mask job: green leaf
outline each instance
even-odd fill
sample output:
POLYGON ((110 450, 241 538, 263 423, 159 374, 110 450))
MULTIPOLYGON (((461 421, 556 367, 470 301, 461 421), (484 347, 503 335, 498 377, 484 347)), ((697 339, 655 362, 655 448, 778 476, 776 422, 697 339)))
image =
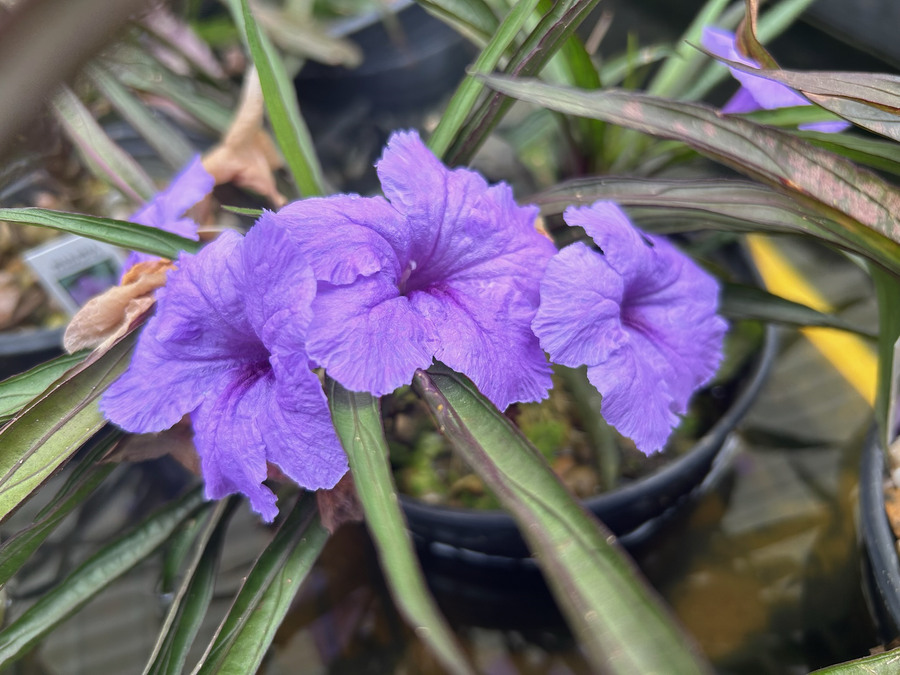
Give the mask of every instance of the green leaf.
POLYGON ((375 543, 383 571, 399 611, 449 672, 456 674, 470 674, 474 672, 457 640, 427 589, 399 503, 390 467, 388 446, 384 436, 378 399, 366 393, 350 392, 329 378, 326 385, 334 424, 348 457, 358 494, 364 510, 367 525, 375 543))
POLYGON ((146 105, 118 81, 107 69, 96 63, 91 63, 83 70, 103 96, 108 100, 119 113, 147 142, 170 167, 176 170, 183 168, 197 152, 187 138, 177 129, 162 118, 155 115, 146 105))
POLYGON ((604 87, 613 87, 621 83, 629 73, 643 66, 652 64, 675 53, 671 44, 661 43, 640 48, 635 55, 627 53, 604 61, 599 72, 600 79, 604 87))
MULTIPOLYGON (((811 144, 847 158, 858 164, 864 165, 900 176, 900 145, 894 142, 871 138, 867 138, 847 133, 836 134, 810 131, 797 131, 796 134, 811 144)), ((810 109, 814 106, 805 106, 810 109)))
POLYGON ((182 582, 170 606, 158 639, 142 675, 181 675, 188 653, 200 628, 213 595, 218 568, 229 518, 238 501, 233 498, 228 498, 208 507, 202 515, 207 517, 203 521, 194 545, 194 554, 184 573, 182 582))
POLYGON ((428 145, 438 158, 442 158, 464 124, 484 87, 483 83, 471 75, 476 73, 485 74, 492 72, 509 46, 513 44, 516 37, 540 0, 519 0, 509 12, 475 63, 469 70, 469 74, 458 87, 434 132, 429 139, 428 145))
POLYGON ((900 281, 894 276, 874 266, 870 266, 870 271, 875 287, 879 311, 878 364, 878 375, 875 402, 875 415, 881 435, 883 449, 890 448, 896 436, 895 432, 897 421, 891 417, 897 413, 897 403, 893 395, 892 388, 898 386, 895 371, 895 346, 900 338, 900 314, 897 310, 900 305, 900 281))
POLYGON ((674 52, 665 62, 651 82, 647 90, 649 93, 659 96, 677 96, 692 80, 706 59, 705 55, 691 46, 700 42, 703 28, 710 25, 714 25, 722 12, 729 3, 729 0, 707 0, 677 44, 674 52))
POLYGON ((809 675, 895 675, 900 667, 900 649, 894 649, 889 651, 821 669, 815 671, 809 675))
POLYGON ((44 391, 67 371, 83 361, 87 355, 86 351, 70 355, 66 354, 39 365, 25 372, 14 376, 0 382, 0 424, 9 420, 23 407, 44 391))
POLYGON ((98 407, 98 399, 102 393, 127 367, 136 336, 133 332, 123 338, 107 352, 101 355, 93 354, 80 365, 74 368, 16 416, 0 433, 0 520, 4 519, 68 461, 81 445, 107 424, 98 407))
MULTIPOLYGON (((793 129, 802 124, 827 121, 840 121, 841 118, 816 106, 805 105, 767 110, 763 110, 742 114, 742 118, 761 124, 793 129)), ((822 134, 826 136, 835 134, 822 134)))
POLYGON ((12 536, 0 545, 0 585, 5 584, 22 566, 72 510, 84 502, 113 470, 116 465, 99 463, 123 435, 116 431, 98 441, 90 451, 83 457, 54 497, 36 516, 32 523, 12 536))
POLYGON ((309 132, 301 116, 292 82, 277 51, 266 36, 261 33, 246 0, 228 0, 228 4, 235 22, 241 30, 250 51, 259 76, 267 111, 280 149, 286 160, 298 189, 304 198, 324 194, 322 175, 309 132))
POLYGON ((122 42, 112 49, 112 57, 107 65, 123 85, 168 99, 212 130, 224 135, 230 126, 233 115, 227 104, 212 96, 213 92, 200 87, 196 81, 177 76, 161 65, 142 50, 122 42))
POLYGON ((80 214, 37 208, 0 208, 0 220, 49 228, 97 240, 125 248, 175 260, 182 250, 192 253, 199 251, 201 243, 158 229, 129 222, 80 214))
POLYGON ((230 610, 192 675, 209 675, 220 673, 253 675, 257 670, 295 594, 327 541, 328 533, 319 521, 314 493, 306 492, 301 497, 266 549, 260 556, 241 588, 230 610))
POLYGON ((616 200, 643 229, 658 233, 686 232, 707 229, 730 231, 763 231, 777 233, 792 232, 810 234, 834 243, 841 243, 840 239, 830 234, 830 230, 840 226, 803 207, 787 196, 776 192, 765 186, 745 181, 720 179, 702 179, 692 180, 604 177, 573 180, 562 183, 529 199, 540 207, 543 215, 561 214, 569 205, 586 205, 601 199, 616 200))
POLYGON ((499 22, 488 4, 483 0, 416 0, 420 5, 430 13, 445 22, 481 47, 487 44, 498 28, 499 22))
POLYGON ((682 141, 698 152, 789 194, 803 205, 825 216, 824 225, 831 228, 828 234, 848 248, 862 253, 891 271, 900 274, 900 246, 894 238, 900 238, 900 192, 878 176, 842 158, 815 147, 783 131, 720 114, 708 107, 615 90, 584 92, 536 82, 492 76, 486 79, 489 86, 516 97, 563 113, 593 117, 660 137, 682 141))
POLYGON ((464 377, 439 364, 428 372, 417 371, 414 382, 444 434, 515 519, 579 642, 584 646, 595 671, 607 673, 665 673, 669 675, 711 672, 652 589, 643 582, 633 564, 615 543, 615 539, 562 485, 537 449, 464 377))
POLYGON ((53 99, 52 106, 55 114, 69 138, 78 149, 91 171, 98 177, 106 181, 121 191, 125 196, 138 203, 151 199, 156 192, 156 187, 137 162, 110 139, 78 97, 64 84, 53 99))
POLYGON ((723 282, 720 299, 719 313, 733 319, 751 319, 785 324, 800 327, 812 326, 834 328, 855 333, 875 339, 876 335, 835 315, 820 312, 803 304, 791 301, 772 294, 758 287, 723 282))
POLYGON ((222 208, 227 211, 240 215, 244 215, 254 217, 259 217, 265 212, 261 209, 257 209, 223 205, 222 208))
MULTIPOLYGON (((512 56, 504 72, 516 76, 526 76, 537 75, 573 34, 576 29, 596 5, 599 0, 558 0, 512 56)), ((512 106, 513 100, 499 93, 487 97, 471 116, 446 155, 450 166, 468 163, 482 144, 512 106)))
POLYGON ((107 545, 76 569, 58 586, 46 594, 16 620, 0 632, 0 668, 23 656, 29 649, 106 587, 156 550, 174 532, 181 522, 203 503, 202 489, 197 488, 153 514, 127 534, 107 545))

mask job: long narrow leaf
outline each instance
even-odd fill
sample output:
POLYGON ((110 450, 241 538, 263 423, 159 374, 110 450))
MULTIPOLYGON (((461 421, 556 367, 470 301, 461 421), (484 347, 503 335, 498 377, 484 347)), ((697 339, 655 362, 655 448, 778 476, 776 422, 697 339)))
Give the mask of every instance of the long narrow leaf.
POLYGON ((895 675, 900 669, 900 649, 894 649, 889 651, 814 671, 811 675, 895 675))
POLYGON ((178 170, 185 166, 196 152, 188 139, 177 129, 163 119, 154 115, 150 109, 116 79, 108 70, 96 63, 92 63, 85 69, 85 73, 103 95, 123 117, 148 143, 171 168, 178 170))
POLYGON ((243 34, 258 72, 265 102, 274 133, 301 195, 305 197, 320 195, 324 193, 321 169, 307 127, 301 116, 292 82, 288 76, 278 52, 267 37, 261 32, 250 10, 247 0, 227 0, 233 17, 243 34))
POLYGON ((303 493, 270 544, 260 556, 241 588, 232 606, 202 658, 194 670, 192 675, 209 675, 221 673, 253 675, 257 670, 293 598, 325 544, 328 534, 319 521, 314 493, 303 493))
POLYGON ((674 96, 680 93, 691 80, 703 63, 706 57, 691 46, 699 43, 704 27, 715 24, 722 12, 728 4, 730 0, 708 0, 697 14, 677 45, 673 54, 669 56, 646 90, 652 94, 660 96, 674 96))
POLYGON ((71 140, 79 150, 88 165, 97 176, 113 185, 129 198, 138 203, 150 199, 156 191, 154 184, 135 160, 110 139, 78 97, 68 87, 63 86, 53 100, 53 110, 71 140))
POLYGON ((70 513, 87 499, 111 472, 115 468, 115 464, 103 464, 99 463, 121 437, 121 433, 115 432, 98 441, 80 461, 69 477, 51 501, 40 511, 31 524, 8 539, 0 547, 0 585, 4 584, 12 577, 65 518, 70 513))
POLYGON ((0 424, 9 420, 21 409, 45 390, 66 372, 84 360, 88 354, 81 352, 71 355, 63 355, 39 365, 23 373, 14 376, 0 382, 0 424))
POLYGON ((194 543, 194 555, 184 572, 182 583, 170 606, 158 638, 144 671, 144 675, 181 675, 188 653, 199 630, 213 595, 218 568, 230 513, 237 504, 234 498, 219 501, 216 505, 206 509, 205 520, 194 543))
POLYGON ((123 338, 106 353, 92 356, 61 378, 40 397, 20 412, 0 433, 0 520, 4 519, 71 458, 81 445, 107 424, 98 407, 98 397, 127 367, 136 336, 132 333, 123 338))
POLYGON ((389 462, 388 449, 383 430, 378 400, 368 394, 348 391, 330 379, 326 385, 334 423, 347 455, 368 526, 378 551, 380 562, 398 609, 448 671, 455 674, 470 674, 474 671, 427 589, 398 500, 389 462))
POLYGON ((195 253, 200 249, 200 243, 159 229, 128 222, 73 213, 37 208, 0 208, 0 220, 49 228, 93 239, 129 249, 155 255, 174 260, 182 250, 195 253))
POLYGON ((791 195, 801 203, 840 226, 829 232, 849 247, 866 255, 891 271, 900 274, 900 220, 900 191, 875 174, 860 168, 842 158, 815 147, 781 130, 757 125, 745 120, 719 115, 717 111, 702 105, 683 103, 622 91, 583 92, 532 81, 522 81, 492 75, 487 79, 489 86, 521 99, 564 113, 593 117, 665 138, 682 141, 701 153, 791 195))
POLYGON ((485 46, 497 30, 499 22, 488 4, 483 0, 417 0, 420 5, 430 13, 448 24, 480 47, 485 46))
POLYGON ((507 419, 488 402, 467 379, 442 366, 433 366, 429 373, 418 371, 414 382, 445 435, 515 519, 580 643, 584 646, 597 673, 664 673, 673 675, 711 672, 654 592, 641 579, 633 564, 615 543, 615 538, 577 502, 553 473, 542 456, 507 419))
POLYGON ((877 335, 835 315, 820 312, 806 305, 788 300, 772 294, 758 287, 726 283, 722 287, 719 310, 722 315, 735 319, 751 319, 784 324, 799 327, 813 326, 834 328, 863 335, 875 339, 877 335))
POLYGON ((179 524, 203 503, 202 490, 197 488, 152 515, 130 532, 107 545, 75 570, 57 587, 46 594, 20 617, 0 632, 0 669, 23 655, 35 644, 107 586, 155 551, 175 530, 179 524))
POLYGON ((510 11, 475 63, 470 69, 470 73, 459 86, 444 113, 437 127, 429 139, 428 144, 431 150, 439 157, 443 157, 470 113, 484 87, 483 83, 471 75, 476 73, 487 74, 493 71, 507 49, 511 45, 540 0, 520 0, 510 11))
POLYGON ((809 131, 797 131, 796 134, 811 144, 847 158, 856 163, 900 176, 900 146, 895 142, 863 137, 847 133, 838 134, 809 131))
MULTIPOLYGON (((505 70, 508 74, 519 77, 537 75, 574 33, 576 29, 596 5, 599 0, 559 0, 541 20, 510 60, 505 70)), ((446 155, 449 165, 467 163, 512 106, 513 100, 500 93, 488 97, 471 116, 446 155)))
POLYGON ((900 280, 878 268, 872 266, 870 273, 874 282, 878 301, 879 314, 878 363, 878 379, 876 393, 876 420, 879 426, 882 442, 880 446, 884 449, 890 448, 895 436, 897 421, 897 403, 895 399, 897 383, 896 367, 900 364, 895 364, 896 351, 895 347, 900 339, 900 312, 896 311, 900 303, 900 280))

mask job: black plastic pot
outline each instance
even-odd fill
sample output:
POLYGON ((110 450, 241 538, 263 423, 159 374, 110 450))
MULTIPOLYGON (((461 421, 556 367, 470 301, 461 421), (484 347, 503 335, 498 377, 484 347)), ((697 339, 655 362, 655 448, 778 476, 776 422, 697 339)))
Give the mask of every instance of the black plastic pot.
POLYGON ((57 356, 62 353, 62 342, 64 327, 48 329, 35 329, 0 333, 0 380, 4 379, 24 371, 57 356))
POLYGON ((881 640, 885 645, 900 634, 900 559, 898 555, 897 541, 889 523, 885 509, 884 488, 887 477, 885 462, 877 428, 873 428, 867 437, 861 463, 859 483, 859 511, 860 524, 859 531, 863 545, 863 577, 867 600, 881 640))

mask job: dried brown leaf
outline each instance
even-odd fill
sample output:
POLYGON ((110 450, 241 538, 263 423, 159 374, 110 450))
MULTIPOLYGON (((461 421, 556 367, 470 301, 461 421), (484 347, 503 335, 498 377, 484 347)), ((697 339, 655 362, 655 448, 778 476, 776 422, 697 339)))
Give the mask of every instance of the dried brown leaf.
POLYGON ((364 518, 362 507, 359 501, 351 473, 347 472, 334 488, 327 490, 317 490, 316 495, 322 524, 332 534, 343 524, 349 522, 361 522, 364 518))
POLYGON ((157 260, 139 263, 126 273, 121 284, 92 299, 75 315, 67 328, 64 338, 64 345, 69 354, 87 348, 107 349, 155 304, 154 291, 165 284, 167 272, 176 266, 168 260, 157 260))
POLYGON ((138 462, 156 459, 168 454, 193 474, 200 475, 200 461, 193 440, 193 432, 190 422, 189 416, 185 416, 182 420, 170 429, 158 433, 150 434, 131 435, 122 440, 104 461, 116 463, 123 462, 138 462))
POLYGON ((245 77, 240 103, 232 124, 220 143, 204 156, 203 163, 207 171, 215 178, 216 184, 231 183, 251 190, 267 198, 277 207, 283 206, 288 201, 277 189, 273 171, 283 166, 283 161, 269 134, 262 126, 265 107, 262 90, 257 72, 252 67, 245 77))

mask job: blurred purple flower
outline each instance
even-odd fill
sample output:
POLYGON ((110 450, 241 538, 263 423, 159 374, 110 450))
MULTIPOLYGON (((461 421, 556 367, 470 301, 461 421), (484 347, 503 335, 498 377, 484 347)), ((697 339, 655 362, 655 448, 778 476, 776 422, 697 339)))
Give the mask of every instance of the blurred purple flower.
MULTIPOLYGON (((792 89, 780 83, 755 75, 730 68, 730 72, 742 85, 736 94, 721 109, 723 113, 744 113, 765 109, 769 110, 786 107, 812 105, 807 99, 792 89)), ((736 38, 734 34, 722 29, 707 26, 703 30, 701 41, 703 47, 712 54, 721 59, 736 62, 754 68, 761 68, 756 61, 741 54, 736 45, 736 38)), ((843 131, 849 127, 850 123, 843 121, 825 121, 800 125, 799 129, 833 133, 843 131)))
POLYGON ((125 429, 136 433, 157 432, 171 427, 190 412, 208 498, 216 499, 238 491, 249 497, 252 508, 269 521, 277 514, 275 494, 261 484, 267 475, 267 461, 277 465, 283 473, 307 489, 332 488, 347 470, 347 460, 334 431, 323 390, 315 373, 311 372, 304 346, 312 314, 311 305, 317 287, 311 268, 282 228, 261 222, 244 237, 229 230, 195 256, 183 252, 165 287, 157 291, 158 308, 141 335, 129 369, 106 393, 100 406, 108 419, 125 429))
POLYGON ((507 184, 489 186, 479 174, 465 169, 449 170, 426 148, 415 132, 393 134, 376 168, 387 199, 343 195, 291 203, 276 214, 264 213, 260 223, 276 223, 286 228, 310 261, 319 282, 307 347, 310 355, 346 388, 382 396, 411 381, 416 369, 429 367, 435 358, 472 379, 483 394, 502 410, 514 402, 545 399, 551 384, 549 364, 529 326, 538 305, 540 276, 556 248, 535 229, 536 207, 518 207, 507 184))
POLYGON ((647 454, 663 447, 680 414, 685 414, 691 394, 713 376, 720 362, 726 323, 716 314, 718 283, 664 238, 641 233, 614 202, 599 201, 588 207, 566 209, 565 220, 571 226, 582 227, 598 246, 602 254, 579 242, 564 248, 550 261, 541 284, 541 303, 532 327, 553 362, 572 367, 586 364, 589 379, 603 396, 602 409, 603 417, 647 454))
MULTIPOLYGON (((186 211, 199 202, 212 191, 215 183, 214 179, 203 166, 200 155, 197 155, 171 182, 167 188, 161 192, 129 218, 131 222, 159 229, 194 240, 198 240, 198 226, 193 220, 183 217, 186 211)), ((123 274, 137 263, 157 259, 159 257, 144 253, 131 251, 123 267, 123 274)))

